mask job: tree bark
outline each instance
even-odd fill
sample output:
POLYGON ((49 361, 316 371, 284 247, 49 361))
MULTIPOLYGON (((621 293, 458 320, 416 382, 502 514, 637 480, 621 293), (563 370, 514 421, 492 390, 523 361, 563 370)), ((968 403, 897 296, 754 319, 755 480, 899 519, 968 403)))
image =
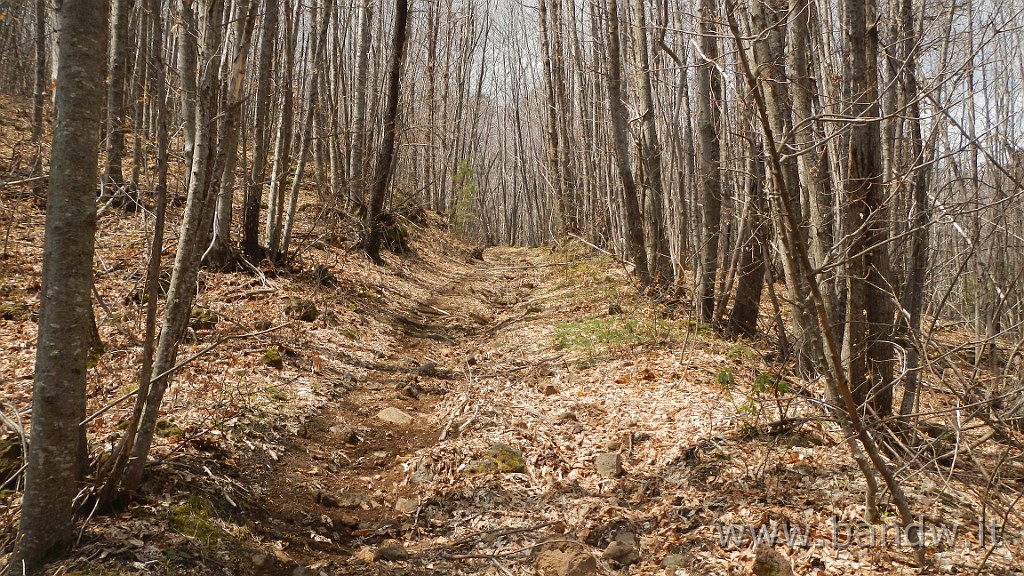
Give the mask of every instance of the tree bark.
POLYGON ((698 152, 697 160, 698 192, 703 198, 703 233, 698 284, 700 316, 703 322, 713 322, 715 314, 715 298, 721 228, 722 185, 719 167, 721 155, 720 140, 720 116, 717 109, 723 97, 722 80, 716 69, 719 53, 716 27, 714 22, 718 15, 716 0, 701 0, 699 16, 700 47, 705 59, 697 68, 696 77, 698 152))
POLYGON ((265 233, 265 242, 271 258, 276 258, 278 253, 282 223, 284 196, 284 184, 290 167, 293 114, 293 70, 297 40, 298 18, 290 14, 291 7, 287 1, 284 8, 286 15, 285 24, 286 28, 284 57, 281 67, 281 115, 275 140, 275 152, 270 186, 266 228, 265 233))
POLYGON ((224 67, 228 75, 224 97, 221 127, 219 131, 220 138, 216 153, 214 185, 218 188, 211 243, 205 255, 207 263, 216 269, 227 270, 234 265, 231 249, 230 237, 239 136, 243 102, 242 91, 252 34, 255 23, 255 12, 250 0, 236 0, 233 22, 234 49, 231 54, 224 53, 224 67))
POLYGON ((251 168, 246 188, 243 210, 243 229, 242 248, 247 257, 257 259, 263 255, 259 245, 260 206, 263 198, 263 191, 267 160, 269 152, 272 117, 271 110, 271 81, 273 73, 274 47, 278 32, 279 12, 278 0, 264 0, 264 18, 260 41, 257 84, 254 104, 255 126, 254 144, 251 168))
POLYGON ((637 83, 640 91, 642 132, 641 137, 641 157, 645 172, 644 217, 645 246, 652 279, 659 284, 670 285, 673 281, 673 271, 669 245, 665 230, 665 224, 661 145, 657 129, 653 85, 647 36, 647 27, 644 0, 632 0, 634 18, 633 33, 638 65, 637 83))
POLYGON ((850 128, 844 210, 847 261, 846 266, 848 306, 844 340, 844 360, 854 399, 861 410, 870 409, 880 419, 891 414, 893 365, 891 297, 888 290, 886 242, 887 230, 884 220, 881 153, 876 65, 871 44, 877 45, 873 27, 869 27, 868 8, 862 0, 846 0, 844 4, 849 55, 845 77, 849 80, 850 117, 857 120, 850 128))
POLYGON ((326 46, 330 15, 333 10, 333 0, 327 0, 320 12, 319 29, 314 40, 312 67, 312 74, 308 80, 304 99, 305 115, 303 126, 299 138, 299 151, 296 169, 292 182, 287 213, 284 221, 280 253, 282 257, 286 257, 290 241, 299 192, 308 157, 312 134, 313 122, 318 104, 319 78, 326 46))
POLYGON ((394 159, 397 128, 398 103, 400 92, 401 71, 407 36, 406 31, 408 20, 408 0, 396 0, 391 57, 388 75, 387 101, 384 115, 383 138, 377 158, 374 177, 374 183, 370 198, 366 221, 366 230, 361 244, 364 251, 373 262, 379 265, 384 263, 380 255, 382 234, 385 221, 384 205, 394 159))
POLYGON ((47 202, 38 339, 33 390, 31 437, 26 482, 16 549, 10 567, 16 573, 35 572, 46 555, 73 542, 73 501, 86 454, 81 443, 86 406, 87 359, 92 342, 91 285, 96 223, 95 195, 97 186, 98 138, 102 115, 104 53, 106 53, 108 0, 64 0, 55 105, 56 111, 50 167, 50 186, 47 202))
POLYGON ((353 131, 350 164, 351 180, 349 184, 348 202, 363 205, 367 200, 365 179, 366 145, 369 140, 367 132, 367 117, 369 82, 369 57, 371 37, 372 11, 371 0, 361 0, 358 9, 358 31, 357 66, 355 85, 355 97, 353 117, 353 131))
POLYGON ((130 0, 113 0, 112 7, 108 75, 106 129, 104 187, 110 186, 113 190, 105 190, 109 196, 121 193, 119 189, 124 183, 121 163, 125 153, 125 136, 124 132, 125 110, 125 87, 127 79, 126 68, 128 44, 130 0))
POLYGON ((745 238, 741 238, 741 254, 737 272, 739 276, 733 306, 725 333, 733 337, 739 336, 752 337, 756 335, 761 295, 765 284, 766 256, 768 243, 767 222, 764 216, 767 210, 764 192, 765 167, 763 155, 754 150, 757 144, 751 143, 752 154, 749 163, 749 201, 742 228, 746 231, 745 238))
POLYGON ((651 276, 645 247, 643 222, 639 207, 637 186, 630 165, 628 145, 627 113, 622 92, 620 34, 617 0, 606 0, 607 23, 606 90, 611 120, 611 137, 616 167, 621 187, 621 203, 624 213, 627 256, 634 266, 634 271, 643 286, 651 284, 651 276))
POLYGON ((198 96, 195 104, 196 138, 190 169, 188 194, 162 323, 155 356, 153 372, 156 376, 151 383, 148 395, 137 399, 144 404, 130 458, 121 481, 122 490, 129 492, 136 490, 141 483, 148 454, 151 447, 161 402, 170 380, 169 370, 174 366, 179 341, 188 321, 201 255, 201 247, 205 245, 204 223, 208 223, 214 197, 208 176, 211 144, 214 137, 216 92, 218 65, 217 55, 221 46, 223 0, 200 2, 180 0, 179 11, 185 19, 179 28, 179 72, 183 78, 194 77, 199 71, 198 96), (183 37, 192 35, 200 38, 201 53, 189 50, 190 46, 183 37), (202 17, 200 27, 187 25, 195 21, 195 7, 202 17))

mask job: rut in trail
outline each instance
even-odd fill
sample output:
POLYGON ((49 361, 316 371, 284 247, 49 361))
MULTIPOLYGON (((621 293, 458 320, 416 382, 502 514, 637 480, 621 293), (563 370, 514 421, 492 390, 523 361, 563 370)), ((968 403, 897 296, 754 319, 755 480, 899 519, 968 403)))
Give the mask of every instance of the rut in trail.
POLYGON ((531 301, 549 271, 536 252, 503 248, 487 249, 485 261, 439 257, 429 278, 410 279, 424 288, 415 292, 381 285, 382 295, 390 300, 392 347, 371 362, 359 362, 362 368, 342 385, 335 399, 320 413, 310 418, 260 483, 262 508, 252 515, 255 531, 276 543, 273 557, 259 560, 272 566, 266 573, 286 573, 297 565, 329 573, 344 566, 346 572, 393 573, 396 567, 359 558, 389 538, 406 542, 413 558, 406 572, 431 571, 447 550, 435 543, 453 535, 452 528, 464 506, 446 499, 431 499, 430 493, 460 462, 432 462, 428 455, 442 437, 448 442, 474 424, 466 418, 455 423, 451 409, 486 374, 501 370, 499 351, 505 332, 531 315, 531 301))

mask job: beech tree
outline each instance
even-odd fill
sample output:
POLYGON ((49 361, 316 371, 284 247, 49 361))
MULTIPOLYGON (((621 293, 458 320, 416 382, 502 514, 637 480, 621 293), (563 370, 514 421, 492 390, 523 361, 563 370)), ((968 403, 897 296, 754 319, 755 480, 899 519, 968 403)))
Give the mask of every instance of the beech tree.
POLYGON ((385 198, 390 180, 395 153, 399 94, 400 90, 402 65, 406 43, 406 30, 408 22, 408 0, 395 0, 395 13, 387 87, 387 100, 385 112, 382 143, 377 156, 372 190, 370 196, 366 219, 366 229, 362 243, 363 249, 371 260, 379 264, 383 263, 380 252, 383 230, 386 220, 384 209, 385 198))
POLYGON ((62 24, 55 103, 55 111, 46 220, 39 327, 33 392, 31 438, 18 539, 10 570, 16 573, 33 573, 48 554, 71 543, 74 535, 73 502, 87 457, 83 426, 86 404, 86 363, 92 340, 91 290, 93 283, 93 257, 96 226, 95 196, 98 180, 99 131, 102 117, 104 55, 107 41, 105 21, 109 4, 107 0, 65 0, 61 7, 62 24))

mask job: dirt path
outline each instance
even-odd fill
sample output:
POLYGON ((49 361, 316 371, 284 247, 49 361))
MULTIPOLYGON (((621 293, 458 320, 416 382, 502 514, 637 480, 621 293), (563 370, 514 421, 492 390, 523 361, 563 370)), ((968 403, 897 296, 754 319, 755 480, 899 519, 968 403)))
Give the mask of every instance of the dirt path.
POLYGON ((490 249, 484 261, 462 262, 447 258, 447 266, 437 268, 424 292, 413 297, 395 292, 390 295, 401 312, 393 317, 393 347, 348 381, 325 410, 308 420, 260 483, 262 505, 250 514, 255 531, 271 542, 272 557, 255 559, 266 574, 289 573, 297 566, 329 573, 344 566, 346 572, 389 573, 395 568, 371 562, 363 548, 376 546, 386 539, 413 540, 426 529, 416 521, 422 501, 418 485, 429 481, 433 473, 427 465, 416 469, 417 454, 452 436, 451 421, 445 423, 436 409, 443 398, 463 394, 503 333, 528 315, 529 298, 543 280, 544 268, 536 252, 512 249, 490 249), (382 410, 392 413, 389 421, 383 418, 382 410))

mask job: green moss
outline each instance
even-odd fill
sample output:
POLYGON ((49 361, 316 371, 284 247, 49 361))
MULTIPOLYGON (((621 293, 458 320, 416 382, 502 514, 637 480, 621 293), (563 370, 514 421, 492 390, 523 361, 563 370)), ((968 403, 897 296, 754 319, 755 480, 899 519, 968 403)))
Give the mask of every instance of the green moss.
POLYGON ((209 309, 197 306, 191 311, 189 324, 192 329, 197 330, 209 330, 214 328, 219 322, 219 317, 216 313, 209 309))
POLYGON ((270 348, 265 353, 261 359, 261 362, 266 365, 276 369, 281 369, 285 366, 280 351, 275 348, 270 348))
POLYGON ((185 435, 182 429, 168 420, 164 419, 159 419, 155 425, 155 435, 162 437, 177 440, 181 440, 185 435))
POLYGON ((194 538, 207 543, 218 541, 226 534, 213 521, 216 516, 216 509, 211 501, 200 495, 192 495, 186 502, 171 507, 168 511, 167 516, 168 522, 172 529, 186 536, 194 538))
POLYGON ((26 302, 12 301, 0 302, 0 319, 16 321, 26 321, 31 319, 32 306, 26 302))
POLYGON ((268 386, 265 390, 265 394, 269 399, 280 402, 285 402, 289 400, 289 397, 283 392, 274 386, 268 386))

